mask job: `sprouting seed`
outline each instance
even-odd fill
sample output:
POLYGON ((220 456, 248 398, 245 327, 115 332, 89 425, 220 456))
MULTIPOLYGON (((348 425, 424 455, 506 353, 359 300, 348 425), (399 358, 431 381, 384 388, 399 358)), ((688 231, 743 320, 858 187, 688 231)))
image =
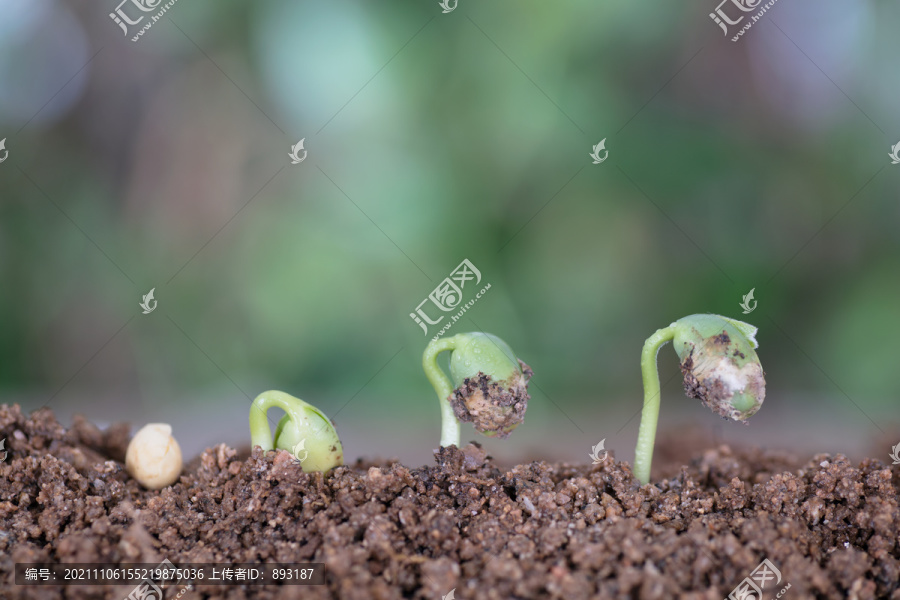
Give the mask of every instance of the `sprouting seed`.
POLYGON ((533 373, 527 365, 517 358, 507 343, 492 334, 475 332, 459 334, 448 338, 440 338, 429 343, 423 354, 423 368, 439 399, 442 419, 441 446, 460 445, 460 421, 471 422, 476 429, 487 436, 507 437, 512 430, 523 422, 528 400, 527 385, 533 373), (450 352, 449 372, 453 382, 437 364, 437 356, 446 351, 450 352))
POLYGON ((271 390, 260 394, 253 402, 250 409, 249 422, 252 446, 259 446, 266 451, 277 448, 291 452, 300 463, 303 472, 326 471, 343 464, 343 449, 335 428, 327 417, 317 408, 284 392, 271 390), (277 425, 273 439, 266 415, 267 411, 273 407, 280 408, 286 413, 277 425))
POLYGON ((711 410, 725 418, 736 421, 745 421, 759 410, 765 398, 765 383, 763 370, 755 350, 758 346, 755 337, 758 328, 743 322, 712 314, 701 314, 685 317, 654 333, 644 344, 641 359, 641 366, 644 390, 644 400, 635 458, 634 474, 643 485, 649 482, 651 465, 659 412, 660 385, 657 369, 657 354, 662 345, 671 341, 680 360, 685 392, 689 397, 698 399, 711 410))

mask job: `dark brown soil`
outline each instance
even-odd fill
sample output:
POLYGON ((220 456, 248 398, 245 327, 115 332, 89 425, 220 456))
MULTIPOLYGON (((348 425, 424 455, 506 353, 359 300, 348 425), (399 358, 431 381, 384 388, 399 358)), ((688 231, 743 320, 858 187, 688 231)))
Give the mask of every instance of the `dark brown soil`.
POLYGON ((896 471, 871 458, 854 467, 844 456, 817 455, 803 465, 786 455, 764 451, 738 452, 722 446, 699 453, 672 477, 640 488, 627 463, 616 462, 611 455, 600 465, 529 463, 503 472, 475 445, 440 450, 433 467, 410 469, 399 464, 355 464, 323 474, 305 474, 285 451, 243 455, 223 444, 208 450, 191 463, 177 484, 157 492, 142 490, 121 465, 129 429, 121 424, 103 433, 81 419, 66 431, 46 409, 25 418, 17 407, 0 406, 0 439, 6 437, 9 456, 0 466, 0 598, 123 598, 129 589, 94 587, 29 587, 12 585, 14 562, 161 562, 320 562, 326 564, 326 587, 198 587, 180 599, 217 598, 334 598, 361 599, 417 598, 437 600, 455 588, 455 599, 564 598, 724 598, 766 557, 781 571, 786 598, 900 598, 900 518, 896 471))
POLYGON ((483 372, 479 372, 474 378, 466 378, 448 399, 457 419, 462 422, 471 422, 477 430, 487 435, 507 438, 513 429, 524 422, 524 418, 530 396, 527 391, 527 385, 533 374, 532 370, 524 361, 518 360, 522 373, 516 372, 506 380, 497 382, 483 372))

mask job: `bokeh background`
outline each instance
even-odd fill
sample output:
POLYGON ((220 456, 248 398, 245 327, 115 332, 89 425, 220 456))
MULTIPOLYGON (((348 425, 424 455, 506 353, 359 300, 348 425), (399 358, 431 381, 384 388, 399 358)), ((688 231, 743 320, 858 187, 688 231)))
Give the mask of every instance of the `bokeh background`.
MULTIPOLYGON (((644 338, 687 313, 714 312, 757 324, 769 398, 749 427, 724 422, 682 393, 674 352, 659 355, 663 390, 661 434, 683 449, 726 443, 886 457, 899 440, 900 320, 900 169, 887 155, 900 138, 900 71, 896 70, 898 3, 781 0, 735 44, 708 18, 716 3, 468 2, 444 15, 437 1, 410 3, 180 0, 135 43, 109 17, 117 1, 4 0, 0 32, 0 134, 10 155, 0 168, 0 401, 53 409, 65 424, 78 412, 95 421, 169 422, 189 456, 215 443, 248 444, 248 402, 264 389, 282 389, 317 405, 336 421, 348 458, 385 456, 425 464, 438 441, 438 404, 419 366, 427 338, 408 314, 466 257, 492 287, 447 334, 483 329, 503 337, 536 372, 527 422, 506 441, 479 439, 506 463, 543 458, 582 461, 601 438, 619 458, 632 460, 642 396, 638 359, 644 338), (287 152, 303 137, 308 159, 293 166, 287 152), (159 307, 145 316, 137 304, 152 287, 159 307), (594 166, 588 153, 603 138, 610 157, 594 166), (753 288, 759 307, 745 317, 738 303, 753 288)), ((464 441, 480 437, 464 424, 464 441)))

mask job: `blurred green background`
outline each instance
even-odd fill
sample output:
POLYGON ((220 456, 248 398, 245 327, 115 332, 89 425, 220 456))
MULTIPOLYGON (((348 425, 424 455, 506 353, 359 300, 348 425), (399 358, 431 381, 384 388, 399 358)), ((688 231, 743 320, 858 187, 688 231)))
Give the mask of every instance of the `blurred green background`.
POLYGON ((518 460, 549 455, 581 461, 601 437, 621 458, 630 458, 642 396, 638 360, 644 338, 685 314, 711 311, 757 324, 769 394, 753 431, 721 421, 682 394, 674 352, 662 352, 663 422, 696 425, 713 438, 863 454, 872 440, 896 443, 900 322, 900 170, 886 155, 900 137, 895 33, 900 17, 897 3, 780 2, 736 44, 708 18, 716 3, 466 2, 444 15, 437 3, 179 1, 135 43, 108 17, 117 4, 14 0, 5 2, 0 31, 0 132, 10 156, 0 167, 0 400, 53 408, 62 418, 78 411, 97 421, 170 421, 189 452, 213 443, 245 444, 248 401, 264 389, 281 388, 319 406, 338 423, 349 457, 387 455, 425 461, 438 439, 438 405, 419 365, 427 337, 408 315, 466 257, 492 287, 448 333, 482 329, 503 337, 536 372, 528 418, 509 443, 480 439, 494 452, 518 460), (137 303, 153 287, 159 308, 145 316, 137 303), (308 158, 293 166, 287 152, 303 137, 308 158), (604 138, 609 159, 595 166, 587 154, 604 138), (758 308, 745 317, 738 303, 753 287, 758 308))

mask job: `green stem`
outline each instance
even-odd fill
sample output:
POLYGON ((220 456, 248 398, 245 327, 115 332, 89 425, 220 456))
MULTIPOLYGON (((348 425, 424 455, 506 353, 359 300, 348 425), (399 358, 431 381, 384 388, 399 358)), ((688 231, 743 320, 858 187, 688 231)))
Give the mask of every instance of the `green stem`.
POLYGON ((449 402, 449 397, 453 394, 454 388, 449 378, 437 363, 437 356, 443 352, 456 349, 457 335, 449 338, 443 338, 430 342, 423 355, 423 368, 439 399, 442 421, 440 446, 445 447, 452 445, 460 446, 460 425, 449 402))
POLYGON ((282 409, 289 417, 294 424, 298 425, 304 422, 302 412, 305 404, 287 393, 273 390, 261 394, 252 402, 249 418, 249 423, 251 435, 251 446, 259 446, 265 451, 274 449, 273 439, 266 415, 269 408, 276 407, 282 409))
POLYGON ((644 343, 641 358, 641 364, 644 392, 644 400, 634 462, 634 475, 643 484, 647 484, 649 480, 659 412, 660 400, 660 385, 657 367, 657 355, 662 345, 673 340, 677 328, 675 324, 657 331, 644 343))

